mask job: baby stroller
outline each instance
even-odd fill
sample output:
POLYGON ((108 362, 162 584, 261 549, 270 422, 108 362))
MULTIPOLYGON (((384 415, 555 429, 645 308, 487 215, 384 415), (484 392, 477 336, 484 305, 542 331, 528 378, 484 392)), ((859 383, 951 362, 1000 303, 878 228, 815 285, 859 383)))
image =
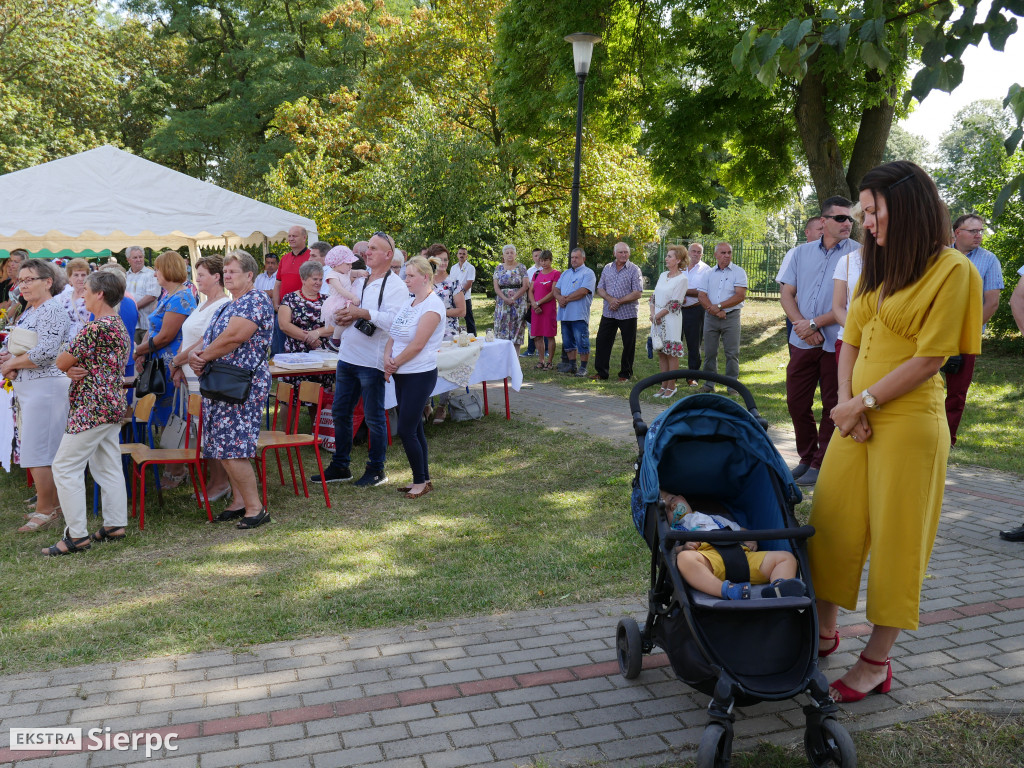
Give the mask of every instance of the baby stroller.
POLYGON ((629 617, 618 623, 616 648, 621 674, 631 680, 640 674, 643 654, 662 647, 675 673, 684 683, 713 698, 708 706, 709 720, 697 750, 697 768, 725 768, 730 765, 735 707, 791 698, 802 692, 807 693, 805 747, 811 766, 856 766, 856 752, 850 735, 836 719, 838 708, 828 694, 828 683, 817 666, 818 634, 817 617, 805 545, 815 529, 798 525, 792 511, 802 497, 785 463, 771 441, 750 392, 734 378, 692 370, 660 373, 642 380, 630 391, 630 406, 639 449, 631 508, 635 525, 652 551, 647 619, 642 626, 629 617), (747 563, 738 542, 755 539, 760 550, 789 550, 797 557, 799 575, 807 585, 806 596, 725 600, 689 588, 677 569, 673 548, 686 541, 711 542, 723 557, 729 581, 746 581, 747 563), (701 379, 726 385, 740 392, 745 406, 718 394, 694 394, 676 402, 647 426, 641 418, 639 395, 645 388, 670 379, 701 379), (727 515, 747 531, 680 531, 671 529, 660 494, 661 490, 685 496, 695 510, 727 515))

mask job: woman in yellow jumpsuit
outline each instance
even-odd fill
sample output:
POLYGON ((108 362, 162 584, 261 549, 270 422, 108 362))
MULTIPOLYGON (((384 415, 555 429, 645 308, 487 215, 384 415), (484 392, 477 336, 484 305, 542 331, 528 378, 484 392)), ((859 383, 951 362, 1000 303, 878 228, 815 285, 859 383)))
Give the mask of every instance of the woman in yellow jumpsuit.
POLYGON ((890 651, 901 630, 918 628, 920 591, 939 522, 950 442, 939 369, 948 355, 981 352, 982 284, 978 272, 962 254, 947 247, 950 236, 949 215, 930 176, 912 162, 894 162, 873 169, 864 178, 859 191, 866 233, 862 251, 864 268, 849 310, 839 362, 839 402, 831 414, 843 440, 831 440, 815 490, 810 520, 818 532, 809 541, 810 566, 818 600, 820 655, 829 655, 838 645, 837 608, 856 609, 863 565, 871 554, 867 591, 867 617, 874 629, 858 662, 829 688, 834 700, 854 702, 873 692, 887 692, 891 684, 890 651))

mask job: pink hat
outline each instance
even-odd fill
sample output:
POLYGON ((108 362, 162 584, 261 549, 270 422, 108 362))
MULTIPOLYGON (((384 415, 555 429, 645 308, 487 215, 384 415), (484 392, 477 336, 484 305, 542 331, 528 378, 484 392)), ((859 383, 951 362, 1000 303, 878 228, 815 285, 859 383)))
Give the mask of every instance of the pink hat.
POLYGON ((342 245, 332 247, 325 257, 325 264, 330 267, 335 267, 345 263, 355 263, 358 259, 349 247, 342 245))

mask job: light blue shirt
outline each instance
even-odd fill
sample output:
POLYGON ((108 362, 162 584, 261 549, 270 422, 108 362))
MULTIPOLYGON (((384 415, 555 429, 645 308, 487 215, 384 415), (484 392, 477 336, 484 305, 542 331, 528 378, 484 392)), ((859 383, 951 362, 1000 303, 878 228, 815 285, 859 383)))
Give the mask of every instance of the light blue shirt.
POLYGON ((983 291, 996 290, 1002 290, 1005 286, 1003 279, 1001 265, 997 257, 991 252, 984 248, 979 246, 965 255, 973 263, 983 280, 983 291))
POLYGON ((556 284, 561 296, 569 296, 580 288, 585 288, 589 291, 586 296, 578 300, 570 302, 564 308, 558 307, 556 315, 558 321, 584 321, 589 322, 591 306, 596 285, 596 274, 588 267, 584 265, 578 268, 569 268, 562 272, 556 284))
MULTIPOLYGON (((795 286, 798 310, 804 318, 810 319, 831 312, 834 286, 833 278, 838 262, 842 256, 860 248, 860 243, 848 238, 840 241, 831 249, 825 249, 823 236, 817 241, 809 242, 796 247, 789 262, 778 279, 780 283, 795 286)), ((819 329, 824 338, 823 350, 834 353, 839 331, 838 323, 832 323, 819 329)), ((801 350, 814 348, 792 331, 788 342, 801 350)))

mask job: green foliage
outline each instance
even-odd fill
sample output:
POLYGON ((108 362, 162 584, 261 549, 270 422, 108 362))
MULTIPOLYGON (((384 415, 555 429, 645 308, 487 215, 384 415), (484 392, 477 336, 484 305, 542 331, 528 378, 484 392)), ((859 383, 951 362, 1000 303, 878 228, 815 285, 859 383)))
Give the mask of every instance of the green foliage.
POLYGON ((51 160, 106 143, 116 135, 116 71, 108 51, 109 30, 99 24, 96 0, 1 0, 0 5, 0 174, 51 160))
POLYGON ((923 167, 929 166, 931 161, 928 141, 922 136, 908 132, 899 125, 894 125, 891 130, 885 147, 885 151, 881 161, 885 163, 901 160, 909 161, 923 167))
POLYGON ((715 224, 714 236, 735 243, 743 241, 752 242, 763 241, 768 230, 768 224, 765 212, 753 204, 748 202, 732 201, 728 207, 714 209, 713 215, 715 224))

